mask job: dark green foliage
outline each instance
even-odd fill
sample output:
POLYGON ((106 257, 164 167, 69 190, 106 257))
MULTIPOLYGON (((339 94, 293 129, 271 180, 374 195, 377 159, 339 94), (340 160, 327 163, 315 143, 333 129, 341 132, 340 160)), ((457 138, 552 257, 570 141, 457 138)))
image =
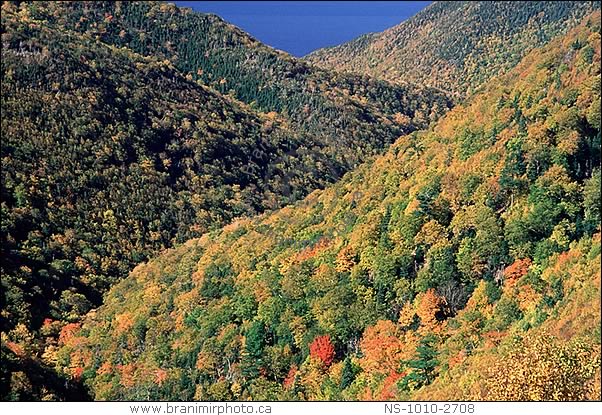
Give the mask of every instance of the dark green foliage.
POLYGON ((584 193, 584 203, 585 215, 584 225, 586 232, 593 233, 596 229, 600 229, 600 225, 601 217, 600 213, 601 205, 601 189, 602 185, 600 168, 597 168, 591 178, 590 178, 585 182, 584 193))
POLYGON ((430 334, 421 339, 419 346, 416 349, 416 357, 411 360, 403 362, 403 366, 407 368, 410 372, 402 378, 399 384, 400 388, 404 390, 415 390, 431 383, 435 377, 435 370, 439 363, 437 359, 438 354, 436 346, 437 339, 430 334))
POLYGON ((343 390, 353 383, 354 380, 358 371, 358 368, 354 366, 349 357, 344 359, 341 377, 340 389, 343 390))
POLYGON ((523 191, 526 184, 522 177, 525 172, 524 153, 522 149, 523 143, 521 138, 516 138, 509 141, 506 146, 507 150, 504 166, 500 176, 499 183, 503 192, 509 194, 513 197, 523 191))
MULTIPOLYGON (((436 116, 438 112, 448 107, 449 101, 436 90, 423 90, 420 97, 405 86, 396 86, 364 77, 338 74, 313 67, 304 62, 263 45, 245 33, 214 15, 197 13, 160 2, 98 2, 92 7, 77 2, 36 8, 40 18, 48 19, 76 31, 99 37, 103 42, 120 47, 124 46, 143 55, 170 60, 177 69, 225 94, 229 94, 248 104, 265 112, 275 111, 283 115, 299 130, 324 136, 316 149, 330 153, 343 142, 350 146, 356 146, 368 155, 378 151, 398 137, 402 133, 429 122, 416 114, 422 112, 436 116), (416 119, 407 126, 401 126, 391 122, 396 112, 416 119), (373 104, 373 109, 358 104, 362 99, 373 104)), ((326 174, 337 176, 363 159, 356 151, 341 153, 338 147, 337 157, 324 164, 326 174)), ((289 154, 302 155, 305 151, 297 152, 292 147, 289 154)))
POLYGON ((415 287, 417 291, 424 292, 430 288, 438 288, 456 280, 458 277, 458 273, 453 250, 451 246, 438 246, 430 249, 426 257, 426 267, 418 273, 415 283, 415 287))
POLYGON ((502 292, 501 288, 491 281, 487 281, 486 284, 486 290, 485 292, 487 296, 489 303, 493 304, 498 301, 501 296, 502 292))
POLYGON ((203 279, 203 283, 200 289, 200 293, 203 297, 212 298, 218 298, 222 296, 231 296, 233 292, 232 270, 229 264, 220 264, 212 263, 205 271, 203 279))
POLYGON ((469 130, 465 130, 460 134, 458 138, 459 142, 458 151, 458 156, 460 160, 465 160, 475 154, 479 151, 495 142, 495 137, 492 137, 488 140, 483 131, 473 132, 469 130))
POLYGON ((265 327, 262 321, 253 321, 245 336, 245 349, 242 358, 242 372, 246 379, 250 380, 257 377, 259 374, 259 369, 263 366, 264 350, 266 339, 265 327))
POLYGON ((564 295, 564 290, 563 283, 561 278, 556 278, 551 284, 551 288, 550 292, 545 295, 542 300, 543 305, 550 308, 555 306, 559 301, 563 299, 564 295))
POLYGON ((494 319, 492 323, 492 329, 499 330, 503 330, 510 326, 514 322, 521 319, 522 313, 515 299, 508 297, 503 297, 497 302, 494 312, 494 319))

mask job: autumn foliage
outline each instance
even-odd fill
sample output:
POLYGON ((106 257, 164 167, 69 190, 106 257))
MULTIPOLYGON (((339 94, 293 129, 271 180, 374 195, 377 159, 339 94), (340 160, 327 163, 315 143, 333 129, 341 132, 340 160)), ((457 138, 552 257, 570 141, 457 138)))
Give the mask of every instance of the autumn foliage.
POLYGON ((422 296, 419 302, 418 307, 416 312, 423 326, 428 327, 433 327, 441 317, 446 303, 445 298, 438 295, 434 289, 428 289, 422 296))
POLYGON ((283 387, 286 389, 290 389, 293 385, 295 381, 295 379, 297 375, 298 369, 297 365, 293 365, 289 370, 283 382, 283 387))
POLYGON ((593 348, 580 341, 573 341, 563 345, 555 338, 549 335, 544 334, 537 336, 530 336, 507 355, 499 359, 494 366, 490 368, 486 383, 487 387, 485 398, 489 400, 508 401, 578 401, 593 395, 591 392, 596 388, 594 375, 600 371, 600 346, 593 348))
POLYGON ((522 277, 528 272, 528 270, 532 263, 532 259, 528 258, 518 259, 508 267, 504 269, 504 273, 505 283, 509 286, 513 285, 522 277))
POLYGON ((400 331, 396 325, 389 320, 380 320, 373 326, 367 328, 360 344, 363 356, 360 362, 364 370, 369 373, 379 373, 384 375, 388 375, 398 369, 405 345, 400 336, 400 331))
MULTIPOLYGON (((126 280, 112 287, 102 306, 87 315, 81 326, 66 327, 60 336, 59 320, 44 328, 48 338, 47 362, 67 377, 83 381, 95 399, 280 400, 435 399, 439 400, 494 399, 586 399, 598 397, 600 305, 599 180, 599 98, 599 14, 545 49, 536 51, 515 70, 487 84, 483 91, 457 107, 431 129, 404 135, 387 153, 299 203, 256 217, 248 217, 170 250, 135 268, 126 280), (557 146, 566 139, 581 141, 575 155, 557 146)), ((9 332, 10 350, 27 353, 32 334, 22 329, 9 332)), ((81 297, 63 294, 66 313, 80 306, 81 297)), ((72 272, 63 262, 55 261, 51 275, 72 272)), ((84 260, 91 263, 104 260, 91 255, 84 260)), ((111 214, 98 219, 109 227, 111 214)), ((315 90, 330 89, 316 80, 315 90)), ((253 195, 228 195, 229 200, 253 195)))
POLYGON ((65 344, 74 336, 78 329, 79 329, 80 325, 79 323, 68 323, 61 329, 59 337, 59 344, 65 344))
POLYGON ((332 363, 334 359, 335 355, 335 350, 333 345, 328 335, 325 335, 316 337, 310 345, 310 356, 315 359, 319 359, 325 367, 329 367, 332 363))

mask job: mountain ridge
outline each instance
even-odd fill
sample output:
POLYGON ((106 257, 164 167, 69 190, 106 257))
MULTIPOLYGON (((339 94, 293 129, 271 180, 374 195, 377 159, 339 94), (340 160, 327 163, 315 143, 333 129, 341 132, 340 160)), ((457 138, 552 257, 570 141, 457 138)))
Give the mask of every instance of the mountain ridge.
POLYGON ((429 5, 415 16, 385 31, 364 35, 344 44, 315 51, 305 57, 307 61, 325 68, 335 68, 346 72, 368 74, 395 82, 410 81, 438 87, 460 97, 475 91, 490 78, 511 68, 531 49, 544 44, 552 38, 575 25, 579 18, 600 7, 596 2, 456 2, 437 1, 429 5))

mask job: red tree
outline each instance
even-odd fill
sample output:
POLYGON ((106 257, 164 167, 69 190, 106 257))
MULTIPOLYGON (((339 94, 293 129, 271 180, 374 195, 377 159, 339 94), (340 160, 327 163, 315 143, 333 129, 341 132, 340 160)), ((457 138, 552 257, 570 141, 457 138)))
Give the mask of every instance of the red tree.
POLYGON ((289 389, 293 386, 298 369, 297 365, 292 365, 286 377, 283 382, 283 385, 285 389, 289 389))
POLYGON ((335 354, 335 350, 333 345, 328 335, 316 337, 310 345, 310 354, 312 358, 317 358, 323 363, 325 367, 329 367, 332 363, 334 359, 335 354))
POLYGON ((506 285, 511 286, 515 284, 520 278, 527 274, 532 261, 529 257, 524 259, 518 259, 512 264, 504 269, 504 274, 506 285))

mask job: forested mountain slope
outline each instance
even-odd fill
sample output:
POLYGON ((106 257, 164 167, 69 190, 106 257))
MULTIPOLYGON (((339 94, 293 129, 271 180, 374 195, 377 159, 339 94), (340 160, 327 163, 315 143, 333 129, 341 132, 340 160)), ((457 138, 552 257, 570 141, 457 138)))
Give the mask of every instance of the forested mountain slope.
POLYGON ((84 323, 64 327, 44 356, 62 372, 87 385, 96 399, 257 399, 506 399, 565 400, 600 399, 600 12, 593 13, 568 34, 531 53, 510 73, 488 83, 484 90, 450 112, 431 129, 402 137, 386 154, 346 175, 341 182, 292 206, 252 219, 245 219, 191 241, 140 266, 108 293, 102 306, 89 314, 84 323))
MULTIPOLYGON (((136 264, 165 249, 228 223, 232 218, 251 215, 288 204, 333 181, 359 161, 379 152, 403 133, 426 127, 430 117, 446 109, 450 101, 441 94, 424 88, 395 87, 363 77, 342 77, 322 69, 291 82, 296 86, 287 90, 286 81, 273 85, 293 102, 298 98, 307 112, 295 115, 321 127, 304 127, 281 107, 249 104, 216 90, 222 83, 192 76, 173 63, 158 49, 136 51, 135 45, 114 43, 95 32, 125 17, 107 15, 106 7, 120 8, 119 4, 18 2, 2 2, 2 291, 0 324, 3 334, 16 330, 31 343, 20 356, 39 357, 43 322, 50 319, 59 326, 75 321, 100 302, 104 292, 136 264), (81 16, 79 11, 102 17, 94 23, 81 16), (83 20, 95 29, 77 31, 83 20)), ((220 45, 230 37, 249 38, 216 17, 188 13, 161 3, 127 3, 122 8, 145 11, 134 15, 149 30, 168 30, 151 12, 202 22, 204 41, 220 45)), ((2 394, 7 393, 13 366, 2 365, 2 394)), ((254 42, 254 48, 272 53, 276 72, 280 53, 254 42)), ((263 67, 244 66, 247 75, 265 76, 263 67)), ((291 57, 283 56, 283 65, 298 65, 291 57)), ((258 94, 266 85, 253 84, 258 94)), ((240 77, 241 85, 252 81, 240 77)))
POLYGON ((91 36, 105 43, 128 48, 140 54, 169 60, 175 67, 192 79, 198 79, 222 93, 231 95, 244 102, 265 112, 277 112, 285 117, 294 129, 310 133, 319 139, 320 149, 334 159, 332 168, 344 171, 393 142, 401 133, 418 128, 423 128, 450 106, 449 100, 440 91, 407 84, 394 85, 359 75, 341 75, 335 72, 314 67, 301 60, 262 44, 246 33, 215 15, 200 13, 160 1, 118 2, 42 2, 42 7, 35 4, 28 8, 30 15, 91 36))
POLYGON ((437 1, 410 19, 383 32, 364 35, 345 44, 316 51, 307 56, 307 60, 322 67, 372 75, 395 82, 408 81, 437 87, 457 95, 465 95, 476 90, 489 79, 513 67, 532 49, 543 45, 556 35, 564 33, 583 16, 600 7, 600 2, 582 1, 437 1))

